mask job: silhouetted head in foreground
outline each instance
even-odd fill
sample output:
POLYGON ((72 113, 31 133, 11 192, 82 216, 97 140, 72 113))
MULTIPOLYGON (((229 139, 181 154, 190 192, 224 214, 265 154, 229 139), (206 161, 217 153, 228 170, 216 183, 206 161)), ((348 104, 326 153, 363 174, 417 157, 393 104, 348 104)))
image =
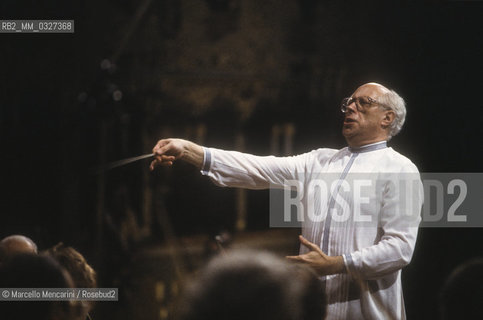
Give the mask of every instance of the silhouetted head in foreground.
POLYGON ((464 263, 453 270, 444 285, 440 297, 440 307, 441 319, 447 320, 450 319, 483 319, 483 310, 482 306, 483 300, 483 258, 479 258, 464 263))
POLYGON ((215 319, 245 319, 262 320, 271 319, 288 320, 303 319, 307 320, 314 319, 320 320, 324 318, 326 305, 324 292, 318 279, 312 271, 302 266, 293 265, 271 254, 252 251, 244 251, 242 252, 232 252, 225 256, 219 256, 210 262, 197 279, 187 290, 186 294, 180 305, 180 314, 182 320, 215 319))
MULTIPOLYGON (((72 288, 72 281, 69 275, 56 261, 51 258, 46 256, 27 254, 17 254, 0 266, 0 288, 72 288)), ((29 319, 44 320, 54 320, 73 319, 74 310, 72 304, 67 301, 5 301, 0 303, 0 318, 7 319, 25 320, 29 319)))

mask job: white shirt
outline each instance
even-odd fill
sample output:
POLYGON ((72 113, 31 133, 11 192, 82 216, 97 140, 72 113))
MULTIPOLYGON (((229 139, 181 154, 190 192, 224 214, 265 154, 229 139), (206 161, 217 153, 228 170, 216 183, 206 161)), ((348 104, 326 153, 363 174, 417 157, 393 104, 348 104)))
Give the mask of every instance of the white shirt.
MULTIPOLYGON (((348 273, 327 276, 321 278, 325 283, 328 302, 328 319, 405 319, 405 313, 401 282, 401 269, 410 262, 415 245, 423 200, 422 186, 416 166, 408 159, 387 146, 385 141, 356 149, 346 148, 339 150, 323 148, 293 157, 261 157, 233 151, 227 151, 211 148, 204 148, 205 156, 202 173, 210 177, 219 186, 237 187, 253 189, 264 189, 272 187, 283 188, 289 179, 299 181, 305 193, 301 200, 303 207, 307 209, 302 227, 302 233, 306 239, 316 244, 329 256, 342 256, 348 273), (316 179, 335 181, 333 185, 329 183, 327 195, 312 187, 316 179), (364 179, 362 190, 370 191, 364 195, 350 192, 356 179, 364 179), (347 209, 352 215, 347 219, 330 213, 335 209, 340 215, 347 209), (404 180, 416 181, 409 192, 397 185, 411 185, 404 180), (321 212, 326 219, 315 221, 306 217, 322 217, 321 212), (372 222, 363 222, 369 218, 372 222)), ((306 247, 301 247, 300 254, 307 252, 306 247)))

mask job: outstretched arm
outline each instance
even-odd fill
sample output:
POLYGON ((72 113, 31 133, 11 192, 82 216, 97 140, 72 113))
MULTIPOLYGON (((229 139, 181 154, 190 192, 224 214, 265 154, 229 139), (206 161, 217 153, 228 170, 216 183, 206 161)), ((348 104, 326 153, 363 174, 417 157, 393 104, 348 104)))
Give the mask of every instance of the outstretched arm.
POLYGON ((179 139, 165 139, 159 140, 153 149, 153 154, 155 155, 155 159, 151 162, 150 169, 153 170, 157 166, 171 166, 175 160, 179 159, 189 163, 201 170, 204 158, 204 152, 202 147, 190 141, 179 139))
POLYGON ((283 188, 286 180, 302 179, 299 174, 306 171, 306 158, 312 155, 311 153, 290 157, 259 156, 233 151, 228 151, 212 148, 205 148, 187 140, 177 139, 164 139, 159 141, 153 149, 155 157, 150 166, 152 171, 157 166, 171 166, 175 160, 180 159, 192 164, 201 170, 202 174, 207 175, 213 182, 219 186, 230 187, 237 187, 253 189, 265 189, 270 187, 271 185, 283 188))

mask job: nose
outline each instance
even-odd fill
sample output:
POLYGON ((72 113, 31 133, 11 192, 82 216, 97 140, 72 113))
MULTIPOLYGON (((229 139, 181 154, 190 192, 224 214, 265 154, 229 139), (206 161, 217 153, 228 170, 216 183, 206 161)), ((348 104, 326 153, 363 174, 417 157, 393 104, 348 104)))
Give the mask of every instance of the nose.
POLYGON ((357 102, 353 101, 348 105, 346 107, 346 112, 344 113, 355 113, 357 109, 356 103, 357 102))

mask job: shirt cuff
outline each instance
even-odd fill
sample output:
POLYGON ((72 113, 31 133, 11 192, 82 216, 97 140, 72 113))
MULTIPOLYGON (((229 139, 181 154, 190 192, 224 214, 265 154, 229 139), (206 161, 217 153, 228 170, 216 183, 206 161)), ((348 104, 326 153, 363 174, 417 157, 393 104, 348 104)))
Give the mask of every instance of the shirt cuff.
POLYGON ((203 159, 203 163, 202 167, 201 174, 206 175, 208 175, 211 165, 212 159, 211 150, 208 148, 203 147, 204 154, 203 159))
POLYGON ((343 254, 344 265, 345 265, 347 272, 348 273, 352 276, 355 277, 357 277, 358 273, 356 269, 356 267, 352 258, 352 256, 349 252, 349 254, 343 254))

